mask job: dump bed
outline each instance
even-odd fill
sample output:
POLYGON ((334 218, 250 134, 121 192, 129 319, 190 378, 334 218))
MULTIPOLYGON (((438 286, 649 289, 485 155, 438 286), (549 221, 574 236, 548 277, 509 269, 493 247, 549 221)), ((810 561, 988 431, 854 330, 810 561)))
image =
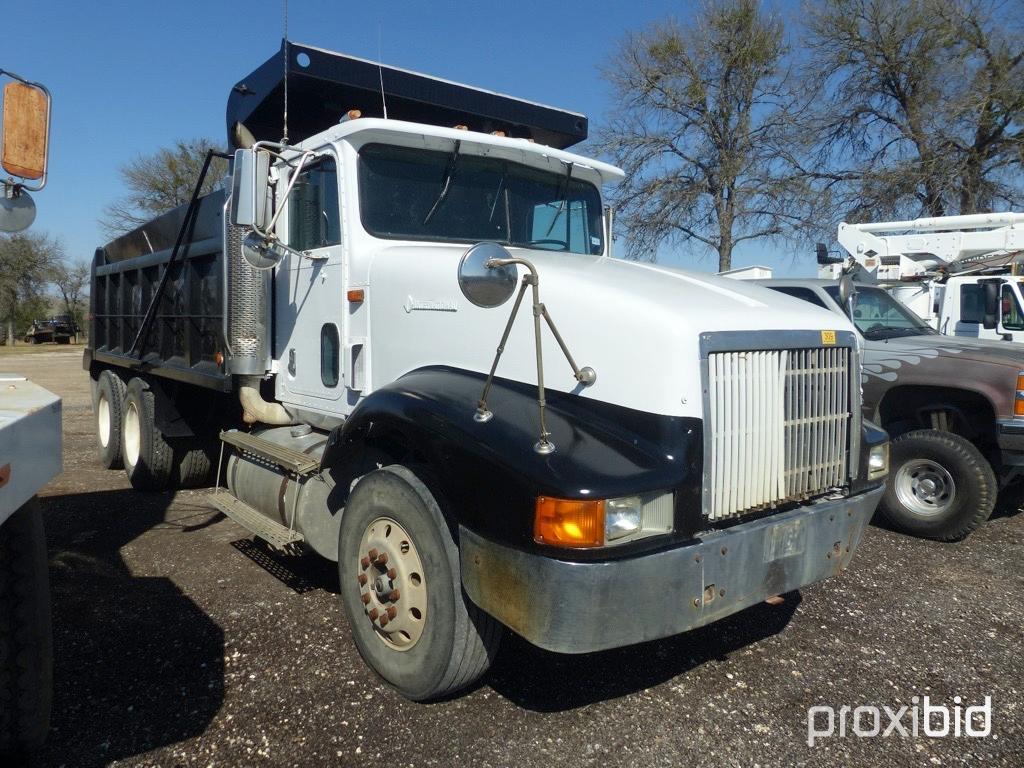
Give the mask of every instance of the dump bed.
POLYGON ((195 219, 185 236, 145 338, 138 337, 142 323, 170 257, 188 206, 182 206, 149 222, 96 250, 92 266, 92 288, 90 300, 90 332, 85 358, 86 369, 94 361, 142 370, 193 384, 226 391, 231 388, 230 376, 226 373, 225 310, 226 280, 225 261, 222 249, 224 192, 218 191, 201 198, 195 219))
POLYGON ((285 41, 278 52, 232 88, 227 105, 227 126, 229 147, 238 148, 235 126, 240 122, 257 140, 280 141, 283 136, 284 97, 287 68, 289 137, 292 144, 335 125, 351 109, 359 110, 364 117, 382 117, 445 127, 465 125, 468 129, 488 133, 499 130, 508 136, 531 139, 543 145, 564 149, 585 140, 588 134, 588 119, 581 114, 399 68, 392 67, 316 47, 285 41))

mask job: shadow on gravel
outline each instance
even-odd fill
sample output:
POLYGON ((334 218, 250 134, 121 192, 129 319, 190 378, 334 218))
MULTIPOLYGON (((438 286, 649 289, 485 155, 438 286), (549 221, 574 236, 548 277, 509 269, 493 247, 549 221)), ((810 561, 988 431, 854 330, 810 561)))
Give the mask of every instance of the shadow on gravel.
POLYGON ((50 497, 42 499, 49 546, 54 633, 55 694, 50 739, 34 760, 40 765, 102 765, 202 734, 220 707, 224 696, 224 638, 221 629, 167 578, 132 576, 118 552, 146 530, 165 528, 187 533, 190 524, 209 516, 209 511, 170 523, 163 520, 172 494, 143 494, 128 489, 50 497))
POLYGON ((1024 480, 1018 480, 1000 491, 996 504, 990 519, 996 519, 1004 517, 1011 517, 1021 512, 1024 507, 1024 480))
POLYGON ((565 711, 624 696, 665 682, 710 661, 723 660, 732 652, 781 632, 790 621, 802 599, 798 591, 787 595, 781 606, 758 605, 708 626, 680 635, 625 648, 582 655, 556 654, 539 649, 507 631, 495 663, 483 682, 514 703, 526 709, 539 712, 565 711))

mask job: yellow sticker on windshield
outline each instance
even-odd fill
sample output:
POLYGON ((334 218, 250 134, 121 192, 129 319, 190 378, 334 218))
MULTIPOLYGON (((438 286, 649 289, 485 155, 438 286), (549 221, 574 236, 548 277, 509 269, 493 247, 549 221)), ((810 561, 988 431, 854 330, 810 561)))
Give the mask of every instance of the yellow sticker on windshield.
POLYGON ((836 345, 836 332, 833 330, 821 330, 821 341, 823 345, 836 345))

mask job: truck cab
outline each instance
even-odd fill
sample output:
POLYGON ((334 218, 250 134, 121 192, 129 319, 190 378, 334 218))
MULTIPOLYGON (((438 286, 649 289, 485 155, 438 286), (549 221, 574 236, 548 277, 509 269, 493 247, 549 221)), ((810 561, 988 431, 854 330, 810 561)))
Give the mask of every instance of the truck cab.
POLYGON ((463 688, 485 672, 505 628, 550 651, 581 654, 681 633, 833 574, 847 567, 886 482, 888 437, 861 417, 857 339, 850 321, 752 285, 614 259, 603 189, 623 176, 619 169, 568 150, 587 135, 581 115, 290 42, 231 91, 227 122, 234 151, 229 191, 198 200, 98 249, 94 260, 93 331, 83 364, 95 381, 100 458, 108 467, 121 463, 140 491, 212 476, 211 441, 223 449, 227 488, 210 495, 213 506, 272 543, 309 550, 338 563, 342 602, 361 655, 381 677, 410 699, 431 699, 463 688), (280 76, 286 56, 296 124, 281 126, 280 76))
MULTIPOLYGON (((999 342, 941 335, 882 287, 859 284, 852 302, 852 315, 862 347, 863 366, 861 379, 865 416, 879 423, 892 435, 892 477, 879 509, 890 523, 911 534, 946 540, 963 538, 990 516, 1000 488, 1018 477, 1024 464, 1024 360, 1014 347, 999 342)), ((816 279, 774 279, 761 282, 764 286, 842 315, 850 311, 839 299, 838 281, 816 279)))

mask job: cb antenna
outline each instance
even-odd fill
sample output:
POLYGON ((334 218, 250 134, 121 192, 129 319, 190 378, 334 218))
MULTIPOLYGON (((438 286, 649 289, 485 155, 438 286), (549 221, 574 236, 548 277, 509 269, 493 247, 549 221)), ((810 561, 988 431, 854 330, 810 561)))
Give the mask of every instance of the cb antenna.
POLYGON ((382 35, 382 22, 379 22, 378 29, 378 70, 384 120, 388 118, 386 101, 382 70, 382 35))
POLYGON ((284 65, 284 97, 283 120, 283 137, 281 141, 282 146, 289 144, 288 129, 288 92, 289 60, 290 54, 288 44, 288 0, 283 0, 283 43, 284 65))

